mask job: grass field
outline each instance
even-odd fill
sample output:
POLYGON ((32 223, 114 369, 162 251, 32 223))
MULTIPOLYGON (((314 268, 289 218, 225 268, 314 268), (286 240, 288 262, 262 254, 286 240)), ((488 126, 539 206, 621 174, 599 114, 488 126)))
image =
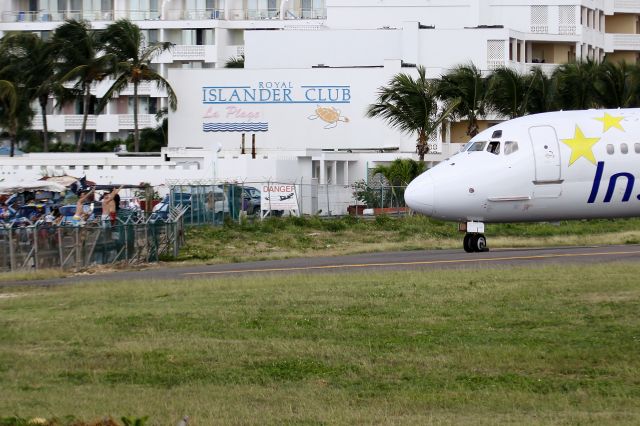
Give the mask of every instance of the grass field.
POLYGON ((49 417, 71 414, 87 420, 106 416, 150 416, 149 425, 175 425, 185 413, 191 416, 191 425, 244 424, 576 424, 640 424, 640 266, 632 262, 597 266, 569 266, 549 268, 287 276, 271 275, 229 279, 134 283, 99 283, 48 288, 22 287, 0 288, 0 416, 49 417))
MULTIPOLYGON (((187 230, 186 243, 176 260, 216 263, 285 258, 303 256, 336 255, 395 250, 462 248, 462 235, 458 231, 455 223, 437 221, 423 216, 416 215, 397 219, 385 216, 367 219, 351 217, 326 220, 315 217, 291 218, 277 218, 238 225, 230 221, 224 227, 192 227, 187 230)), ((574 221, 565 221, 554 224, 547 223, 487 224, 486 233, 490 247, 525 247, 571 245, 614 244, 640 243, 640 219, 574 221)))

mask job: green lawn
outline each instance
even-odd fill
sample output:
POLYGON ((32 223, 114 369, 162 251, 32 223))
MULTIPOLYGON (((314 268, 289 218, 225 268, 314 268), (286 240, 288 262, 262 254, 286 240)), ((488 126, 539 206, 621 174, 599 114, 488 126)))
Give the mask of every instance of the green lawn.
MULTIPOLYGON (((277 218, 241 224, 230 222, 221 227, 204 226, 187 228, 186 243, 176 261, 201 261, 209 263, 221 263, 306 256, 335 255, 380 251, 422 249, 437 249, 462 248, 462 237, 455 223, 437 221, 423 216, 416 215, 397 219, 385 216, 367 219, 351 217, 332 219, 321 219, 316 217, 290 218, 277 218)), ((545 223, 487 224, 486 233, 490 247, 535 247, 544 246, 640 243, 640 218, 611 220, 565 221, 553 224, 545 223)))
POLYGON ((191 425, 238 424, 497 424, 640 424, 640 266, 632 262, 597 266, 568 266, 548 268, 306 275, 258 275, 232 279, 134 283, 119 282, 39 288, 0 288, 0 416, 47 417, 71 415, 88 420, 110 416, 150 416, 149 425, 175 425, 184 414, 191 416, 191 425))

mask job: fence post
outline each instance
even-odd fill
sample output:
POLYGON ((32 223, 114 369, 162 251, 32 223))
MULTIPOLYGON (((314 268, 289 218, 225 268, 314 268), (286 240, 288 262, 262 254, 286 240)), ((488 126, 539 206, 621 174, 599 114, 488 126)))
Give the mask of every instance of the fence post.
POLYGON ((269 197, 268 195, 269 205, 269 216, 272 217, 271 202, 271 190, 270 192, 271 186, 271 181, 269 177, 268 182, 268 191, 269 197))
POLYGON ((79 227, 76 226, 74 229, 75 231, 75 244, 76 270, 79 270, 81 266, 81 259, 82 253, 81 253, 79 227))
POLYGON ((303 199, 304 201, 304 187, 303 182, 304 178, 302 176, 301 178, 300 186, 299 205, 299 216, 302 216, 303 214, 303 210, 304 204, 303 199))
POLYGON ((127 223, 122 225, 124 231, 124 235, 125 253, 125 260, 128 264, 129 258, 129 244, 128 235, 127 231, 128 227, 127 223))
POLYGON ((327 214, 328 216, 332 216, 330 205, 329 189, 329 185, 328 180, 325 185, 326 192, 327 208, 327 214))
POLYGON ((15 271, 16 269, 16 255, 15 251, 14 242, 13 228, 9 228, 9 247, 10 265, 11 271, 15 271))
POLYGON ((34 248, 34 270, 38 270, 38 250, 39 246, 38 241, 39 236, 38 227, 37 225, 34 225, 33 243, 34 245, 33 250, 34 248))
POLYGON ((170 225, 173 229, 173 257, 177 259, 179 252, 178 237, 179 239, 178 230, 178 224, 179 223, 175 222, 170 225))
POLYGON ((59 224, 58 226, 57 232, 58 242, 58 247, 60 262, 60 266, 63 270, 64 268, 64 262, 63 245, 62 230, 59 224))

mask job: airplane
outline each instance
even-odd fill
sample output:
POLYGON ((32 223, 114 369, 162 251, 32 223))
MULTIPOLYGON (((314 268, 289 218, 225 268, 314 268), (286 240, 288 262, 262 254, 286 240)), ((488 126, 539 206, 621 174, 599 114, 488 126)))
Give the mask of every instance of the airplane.
POLYGON ((407 206, 417 212, 439 219, 459 222, 459 231, 465 232, 463 247, 466 252, 479 252, 488 250, 484 223, 533 222, 579 219, 632 217, 640 215, 640 188, 636 188, 635 182, 640 173, 640 109, 627 109, 563 111, 536 114, 505 121, 477 134, 459 152, 415 178, 407 187, 404 195, 407 206))

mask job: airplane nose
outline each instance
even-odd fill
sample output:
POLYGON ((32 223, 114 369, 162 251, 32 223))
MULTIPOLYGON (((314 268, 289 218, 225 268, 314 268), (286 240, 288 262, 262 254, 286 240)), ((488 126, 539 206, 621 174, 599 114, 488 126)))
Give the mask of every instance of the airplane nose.
POLYGON ((434 198, 435 186, 432 177, 427 174, 423 174, 411 182, 406 189, 404 196, 406 205, 415 211, 430 216, 434 213, 434 198))

